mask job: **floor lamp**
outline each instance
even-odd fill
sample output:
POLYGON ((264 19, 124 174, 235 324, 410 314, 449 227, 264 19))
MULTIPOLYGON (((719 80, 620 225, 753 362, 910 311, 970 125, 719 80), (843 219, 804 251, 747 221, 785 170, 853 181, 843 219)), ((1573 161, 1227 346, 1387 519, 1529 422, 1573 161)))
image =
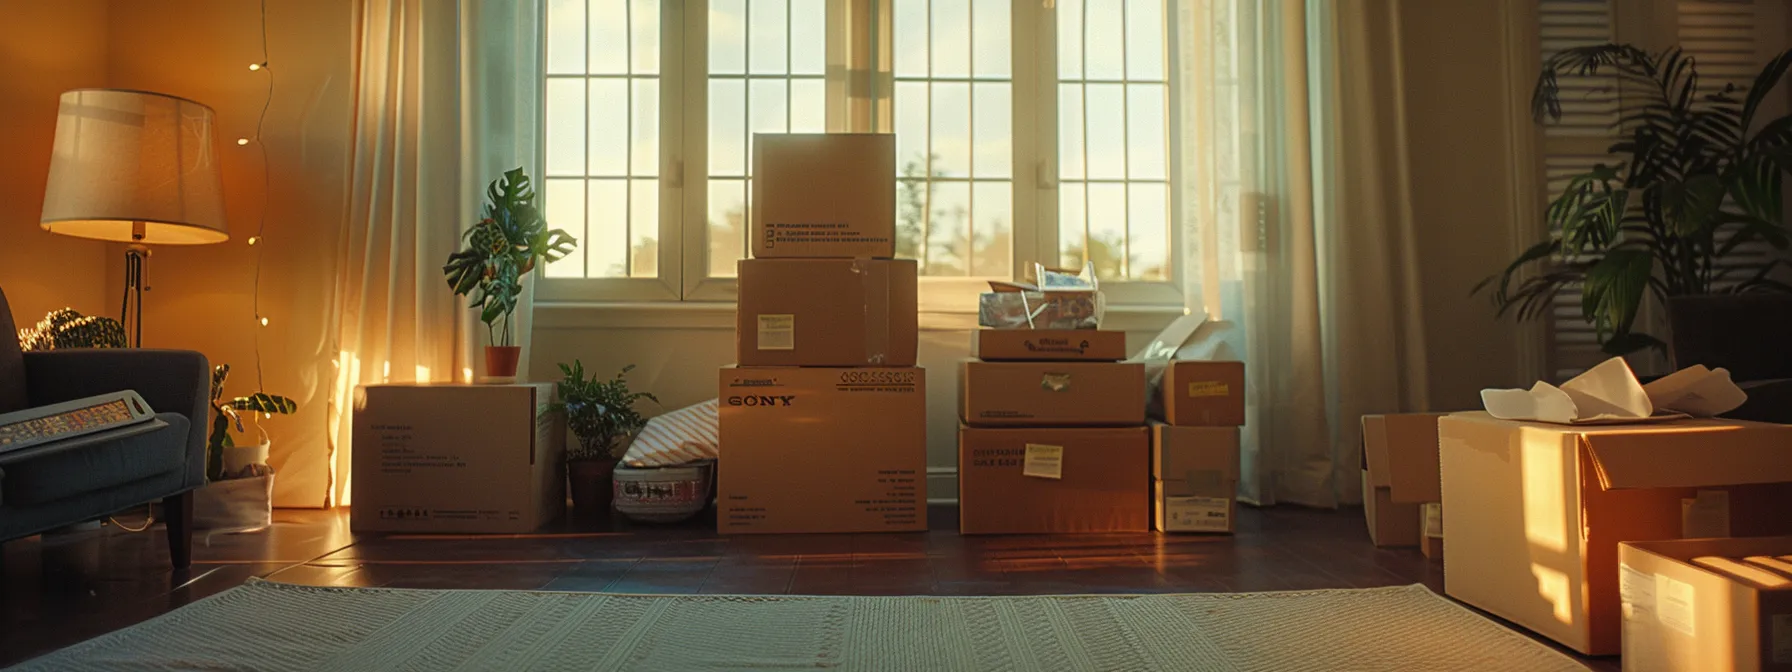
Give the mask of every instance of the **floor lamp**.
POLYGON ((187 245, 219 243, 229 239, 224 212, 220 168, 214 141, 215 112, 208 106, 191 100, 158 93, 112 89, 81 89, 62 93, 40 227, 54 234, 126 243, 122 320, 134 348, 142 345, 144 265, 150 254, 149 245, 187 245))

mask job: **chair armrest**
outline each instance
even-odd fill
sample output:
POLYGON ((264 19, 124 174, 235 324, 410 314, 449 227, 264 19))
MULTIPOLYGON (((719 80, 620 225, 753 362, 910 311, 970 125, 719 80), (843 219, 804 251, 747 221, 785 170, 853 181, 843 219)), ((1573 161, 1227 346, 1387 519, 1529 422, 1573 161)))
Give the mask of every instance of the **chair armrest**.
POLYGON ((194 351, 133 349, 79 349, 24 353, 28 399, 33 406, 40 406, 129 389, 137 392, 157 412, 170 412, 185 415, 191 423, 189 443, 203 449, 208 423, 210 372, 206 356, 194 351))

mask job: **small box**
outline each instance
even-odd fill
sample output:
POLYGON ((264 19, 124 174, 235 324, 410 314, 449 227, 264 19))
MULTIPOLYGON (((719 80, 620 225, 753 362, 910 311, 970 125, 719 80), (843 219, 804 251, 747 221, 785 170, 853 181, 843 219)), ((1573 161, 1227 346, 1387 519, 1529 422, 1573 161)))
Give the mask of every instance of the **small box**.
POLYGON ((1170 361, 1159 389, 1160 398, 1153 401, 1154 416, 1169 424, 1181 426, 1241 426, 1245 424, 1245 373, 1243 361, 1189 361, 1170 361))
POLYGON ((1125 332, 1084 329, 1044 329, 1040 330, 1018 329, 982 329, 974 333, 972 356, 987 361, 1117 361, 1125 359, 1125 332))
POLYGON ((754 135, 751 226, 752 254, 754 258, 889 258, 895 256, 895 142, 893 134, 758 134, 754 135))
POLYGON ((1234 530, 1236 487, 1239 471, 1240 431, 1235 427, 1180 427, 1154 422, 1150 425, 1152 457, 1154 529, 1166 532, 1230 533, 1234 530))
POLYGON ((960 532, 964 534, 1021 534, 1144 531, 1148 529, 1150 488, 1148 436, 1144 427, 1114 428, 981 428, 961 426, 959 457, 960 532))
POLYGON ((356 532, 475 533, 526 533, 561 516, 565 505, 564 457, 566 430, 562 415, 551 410, 555 386, 546 383, 517 385, 389 384, 358 387, 352 422, 352 476, 355 496, 350 528, 356 532))
POLYGON ((1573 426, 1498 420, 1483 412, 1450 414, 1438 420, 1443 510, 1448 513, 1444 563, 1447 594, 1591 656, 1620 653, 1621 612, 1617 556, 1619 543, 1717 536, 1772 536, 1792 533, 1792 520, 1785 508, 1792 495, 1792 426, 1717 419, 1686 420, 1644 425, 1573 426))
POLYGON ((1623 619, 1622 652, 1624 669, 1672 672, 1792 670, 1792 537, 1730 538, 1621 543, 1617 554, 1623 619))
POLYGON ((1420 541, 1419 545, 1422 553, 1425 557, 1441 560, 1443 556, 1444 540, 1442 510, 1441 502, 1431 502, 1420 506, 1420 541))
POLYGON ((1441 500, 1438 460, 1437 421, 1441 414, 1416 413, 1408 414, 1368 415, 1362 417, 1363 450, 1362 455, 1364 509, 1371 541, 1378 547, 1407 547, 1421 545, 1423 535, 1420 523, 1424 520, 1423 504, 1441 500))
POLYGON ((737 302, 737 363, 742 366, 914 366, 917 360, 918 311, 916 262, 910 260, 834 259, 756 259, 738 261, 737 302))
POLYGON ((925 371, 914 367, 850 368, 726 367, 719 374, 719 463, 718 530, 727 533, 893 532, 925 530, 926 420, 925 371))
POLYGON ((1144 423, 1144 373, 1142 364, 1110 362, 998 362, 964 361, 960 373, 960 416, 965 424, 973 426, 1138 426, 1144 423))

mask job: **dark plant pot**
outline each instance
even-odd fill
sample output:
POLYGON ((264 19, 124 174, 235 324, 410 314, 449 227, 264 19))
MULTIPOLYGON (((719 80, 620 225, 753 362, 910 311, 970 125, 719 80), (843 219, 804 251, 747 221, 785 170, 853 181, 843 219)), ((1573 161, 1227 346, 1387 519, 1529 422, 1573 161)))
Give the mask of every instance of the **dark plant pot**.
POLYGON ((568 484, 573 503, 574 515, 582 517, 591 517, 605 514, 610 510, 613 490, 613 475, 617 462, 610 460, 583 460, 567 462, 568 484))
POLYGON ((512 378, 516 376, 522 346, 485 346, 486 375, 495 378, 512 378))

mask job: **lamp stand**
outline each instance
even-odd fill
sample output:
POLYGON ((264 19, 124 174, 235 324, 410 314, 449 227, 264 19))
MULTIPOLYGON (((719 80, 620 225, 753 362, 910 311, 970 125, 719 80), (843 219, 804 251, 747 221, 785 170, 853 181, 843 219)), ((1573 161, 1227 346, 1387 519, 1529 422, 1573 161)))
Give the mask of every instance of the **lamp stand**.
MULTIPOLYGON (((151 252, 149 248, 139 242, 133 242, 126 245, 124 276, 125 287, 120 322, 131 334, 130 347, 142 348, 142 328, 143 312, 142 293, 149 290, 144 284, 144 265, 151 252)), ((141 241, 145 236, 145 226, 143 222, 133 222, 132 241, 141 241)))

